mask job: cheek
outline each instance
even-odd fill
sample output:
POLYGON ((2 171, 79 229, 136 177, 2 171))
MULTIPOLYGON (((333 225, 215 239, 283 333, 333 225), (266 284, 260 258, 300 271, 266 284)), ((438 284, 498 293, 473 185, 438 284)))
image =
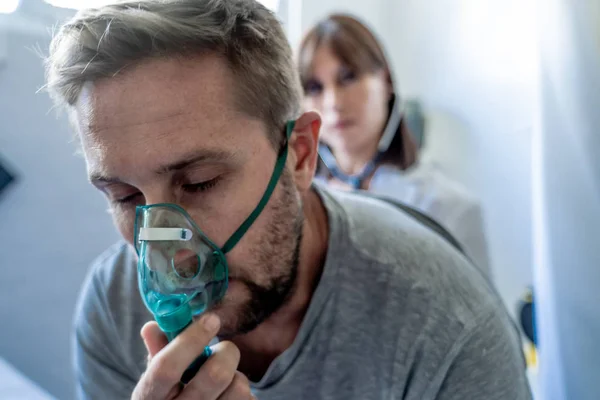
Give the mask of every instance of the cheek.
POLYGON ((365 123, 369 124, 378 124, 387 117, 388 110, 387 109, 387 100, 386 93, 378 87, 366 87, 363 91, 362 98, 366 99, 362 106, 362 115, 365 123))
POLYGON ((231 265, 238 266, 244 269, 243 274, 249 274, 249 279, 263 285, 280 268, 287 268, 290 255, 293 251, 297 232, 295 224, 301 212, 300 198, 291 176, 282 177, 283 183, 279 185, 271 200, 235 248, 228 255, 231 265))
POLYGON ((123 210, 113 210, 111 212, 114 223, 122 237, 126 241, 130 244, 133 244, 134 236, 135 211, 123 210))
POLYGON ((223 199, 221 207, 210 213, 187 208, 187 210, 190 215, 203 234, 217 246, 222 247, 238 226, 237 219, 235 215, 232 217, 228 211, 232 208, 229 199, 223 199))
POLYGON ((317 101, 312 97, 305 97, 305 98, 303 102, 303 107, 305 111, 316 111, 320 112, 319 102, 317 101))
POLYGON ((343 95, 340 96, 339 104, 344 112, 356 118, 363 118, 369 111, 372 99, 369 92, 369 88, 361 82, 358 82, 349 86, 343 91, 343 95))
MULTIPOLYGON (((194 202, 194 205, 184 207, 205 235, 218 246, 222 247, 252 212, 259 203, 266 188, 276 162, 275 153, 269 156, 258 156, 255 161, 250 162, 221 184, 218 191, 207 195, 194 202)), ((257 154, 264 153, 267 149, 255 149, 257 154)), ((235 245, 233 252, 239 246, 235 245)), ((271 145, 267 143, 269 151, 271 145)))

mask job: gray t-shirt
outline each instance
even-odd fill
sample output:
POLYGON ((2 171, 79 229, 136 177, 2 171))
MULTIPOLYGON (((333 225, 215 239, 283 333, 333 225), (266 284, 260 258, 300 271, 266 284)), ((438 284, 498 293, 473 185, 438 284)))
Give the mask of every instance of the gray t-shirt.
MULTIPOLYGON (((292 346, 275 359, 260 382, 252 383, 258 400, 330 399, 357 400, 405 399, 423 400, 506 399, 531 399, 518 334, 498 296, 478 270, 444 240, 403 212, 386 203, 352 194, 334 192, 319 188, 319 193, 328 212, 330 235, 325 267, 304 320, 292 346)), ((142 325, 152 318, 138 294, 135 255, 127 245, 119 244, 110 249, 96 261, 84 286, 75 319, 75 362, 78 396, 87 399, 124 399, 129 397, 146 364, 146 351, 139 334, 142 325)))

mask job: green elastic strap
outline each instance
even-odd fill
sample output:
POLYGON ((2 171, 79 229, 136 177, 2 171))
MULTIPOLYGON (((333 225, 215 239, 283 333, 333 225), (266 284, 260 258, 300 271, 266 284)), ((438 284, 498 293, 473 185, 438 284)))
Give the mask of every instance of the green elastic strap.
POLYGON ((286 139, 282 149, 280 151, 274 170, 267 187, 260 201, 257 206, 249 216, 240 226, 227 241, 221 250, 224 254, 228 252, 236 245, 253 223, 260 214, 268 202, 285 167, 288 151, 288 142, 294 129, 295 121, 288 121, 286 125, 286 139))

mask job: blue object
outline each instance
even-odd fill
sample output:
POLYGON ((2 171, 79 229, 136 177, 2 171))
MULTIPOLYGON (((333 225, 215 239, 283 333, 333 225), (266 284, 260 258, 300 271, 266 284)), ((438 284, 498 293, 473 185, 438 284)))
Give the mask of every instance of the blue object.
POLYGON ((537 347, 538 343, 536 330, 535 323, 535 302, 533 292, 530 288, 523 297, 519 302, 518 310, 520 326, 524 334, 527 338, 533 345, 537 347))

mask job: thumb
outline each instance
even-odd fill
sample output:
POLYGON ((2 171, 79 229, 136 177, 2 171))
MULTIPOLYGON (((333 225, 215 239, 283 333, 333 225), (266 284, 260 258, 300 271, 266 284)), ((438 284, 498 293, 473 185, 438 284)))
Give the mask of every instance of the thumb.
POLYGON ((149 360, 155 356, 161 349, 165 347, 168 343, 167 337, 165 335, 160 329, 158 325, 155 321, 152 321, 147 323, 142 327, 141 332, 141 336, 148 352, 148 356, 149 360))

